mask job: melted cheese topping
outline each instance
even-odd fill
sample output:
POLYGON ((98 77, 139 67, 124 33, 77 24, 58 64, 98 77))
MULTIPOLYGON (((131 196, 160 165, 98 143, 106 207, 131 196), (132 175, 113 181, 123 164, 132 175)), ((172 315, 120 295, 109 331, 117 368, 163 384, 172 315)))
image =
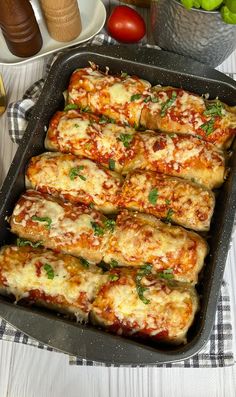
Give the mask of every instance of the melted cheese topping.
POLYGON ((122 275, 119 281, 112 283, 108 286, 102 288, 94 302, 92 311, 97 321, 102 325, 120 334, 131 335, 137 333, 140 335, 148 335, 157 339, 161 339, 170 342, 182 342, 185 340, 187 331, 192 323, 198 305, 198 301, 195 290, 188 287, 167 286, 169 285, 158 281, 146 287, 145 298, 149 300, 149 304, 144 304, 137 294, 136 287, 133 278, 128 275, 122 275))
POLYGON ((26 175, 31 187, 37 190, 58 196, 58 195, 75 203, 80 202, 87 204, 94 203, 96 208, 104 212, 113 212, 116 208, 114 204, 117 195, 120 188, 122 179, 119 175, 105 169, 89 160, 84 159, 80 159, 72 155, 65 155, 58 153, 43 153, 42 155, 32 158, 28 167, 26 175), (72 170, 77 170, 75 176, 70 177, 72 170))
POLYGON ((135 77, 115 77, 96 71, 95 78, 93 69, 89 68, 81 69, 74 72, 71 78, 68 90, 68 94, 69 102, 75 103, 82 107, 88 106, 93 113, 106 115, 122 123, 127 123, 131 125, 138 125, 140 118, 143 105, 142 96, 151 86, 149 82, 135 77), (132 98, 134 94, 137 98, 132 98))
POLYGON ((59 150, 65 153, 70 153, 89 158, 102 164, 109 167, 109 160, 112 159, 115 163, 115 170, 120 172, 121 171, 126 158, 131 158, 133 154, 132 143, 130 140, 127 148, 121 140, 122 136, 127 136, 132 137, 135 133, 134 129, 111 123, 107 123, 103 120, 99 123, 99 119, 91 118, 91 115, 74 111, 70 111, 65 113, 61 112, 60 114, 56 113, 51 121, 45 142, 46 147, 52 150, 59 150))
POLYGON ((164 269, 173 269, 173 275, 175 279, 186 282, 197 283, 197 276, 203 265, 205 257, 207 253, 207 246, 204 240, 199 236, 180 227, 176 227, 165 224, 151 216, 137 213, 133 214, 124 211, 117 218, 115 231, 109 240, 104 258, 105 262, 110 263, 112 259, 117 261, 122 266, 131 266, 138 267, 147 263, 152 264, 156 271, 161 271, 164 269))
POLYGON ((167 176, 149 171, 136 171, 126 177, 121 193, 118 206, 151 214, 164 219, 171 213, 170 220, 185 227, 195 230, 204 231, 209 230, 211 218, 213 213, 215 201, 213 193, 197 184, 185 181, 181 179, 167 176))
POLYGON ((72 204, 55 201, 49 196, 33 191, 29 191, 21 197, 13 212, 11 219, 11 231, 21 237, 35 241, 41 241, 43 245, 49 248, 63 251, 65 253, 69 253, 84 258, 93 263, 99 263, 103 257, 103 249, 107 242, 108 234, 104 226, 105 218, 97 212, 89 209, 83 206, 73 206, 72 204), (102 236, 97 236, 94 232, 93 224, 96 223, 104 232, 102 236), (50 219, 50 225, 33 217, 50 219))
POLYGON ((174 135, 162 134, 157 134, 149 131, 143 134, 137 134, 139 138, 143 143, 142 156, 138 156, 140 161, 140 158, 142 163, 132 169, 138 168, 160 172, 169 175, 178 176, 195 181, 205 186, 210 189, 218 187, 224 182, 225 163, 224 154, 210 143, 204 142, 192 136, 188 136, 173 134, 174 135))
POLYGON ((107 276, 102 275, 97 268, 86 269, 82 267, 79 260, 73 257, 54 253, 56 252, 38 250, 25 247, 5 247, 1 249, 0 258, 0 269, 1 277, 5 278, 5 288, 7 293, 11 293, 19 300, 24 297, 28 297, 34 300, 34 292, 36 293, 36 302, 39 295, 39 300, 45 301, 45 304, 50 303, 58 305, 59 310, 61 308, 72 312, 77 315, 82 313, 85 318, 90 309, 91 302, 95 297, 95 295, 100 286, 106 281, 107 276), (50 279, 47 272, 43 266, 50 265, 53 270, 53 278, 50 279))
POLYGON ((236 115, 226 109, 228 107, 218 101, 221 107, 221 114, 207 113, 208 106, 213 102, 206 101, 201 97, 190 93, 181 89, 176 89, 172 87, 153 87, 152 96, 155 100, 154 102, 150 101, 144 105, 141 116, 141 123, 145 128, 156 129, 166 132, 175 132, 190 135, 195 135, 206 141, 214 144, 220 148, 228 148, 232 142, 235 131, 235 127, 236 115), (213 124, 209 130, 205 130, 204 125, 209 122, 213 124), (173 93, 176 95, 173 100, 173 93), (234 118, 234 126, 232 122, 234 118))

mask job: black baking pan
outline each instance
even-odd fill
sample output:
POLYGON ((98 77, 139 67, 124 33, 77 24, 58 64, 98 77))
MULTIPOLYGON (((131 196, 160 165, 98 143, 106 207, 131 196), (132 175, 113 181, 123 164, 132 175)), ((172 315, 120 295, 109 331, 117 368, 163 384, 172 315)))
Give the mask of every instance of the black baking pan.
MULTIPOLYGON (((78 324, 61 317, 54 313, 35 307, 27 307, 13 304, 6 298, 0 297, 0 316, 25 333, 36 339, 57 349, 85 359, 110 364, 136 365, 174 362, 188 358, 197 353, 205 344, 209 338, 213 324, 233 226, 236 204, 236 156, 230 155, 229 160, 230 174, 217 195, 217 202, 208 241, 210 247, 210 251, 197 288, 201 298, 201 305, 193 325, 188 334, 188 341, 186 345, 166 347, 143 341, 130 339, 113 335, 91 326, 78 324)), ((41 95, 32 113, 26 132, 13 161, 0 193, 0 226, 1 230, 0 245, 12 242, 14 237, 9 231, 6 217, 10 215, 19 196, 25 188, 24 181, 24 173, 26 165, 31 157, 44 152, 44 145, 45 132, 51 117, 55 111, 63 106, 63 92, 67 87, 70 75, 76 68, 87 66, 89 61, 97 63, 103 71, 108 66, 111 73, 117 73, 123 71, 129 74, 135 74, 150 81, 152 85, 159 84, 180 87, 199 94, 209 94, 211 99, 216 97, 230 105, 236 105, 236 83, 225 75, 197 62, 171 53, 145 48, 114 46, 94 46, 68 51, 55 62, 49 74, 41 95)))

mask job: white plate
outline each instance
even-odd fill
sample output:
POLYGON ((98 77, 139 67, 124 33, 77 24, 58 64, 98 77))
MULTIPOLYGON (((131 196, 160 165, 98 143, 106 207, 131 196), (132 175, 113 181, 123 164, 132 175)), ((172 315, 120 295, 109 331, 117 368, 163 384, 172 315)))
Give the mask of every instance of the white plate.
POLYGON ((64 43, 53 40, 49 35, 43 18, 41 9, 37 0, 32 0, 31 2, 43 39, 43 45, 40 51, 34 56, 27 58, 21 58, 14 55, 10 52, 0 30, 0 65, 15 65, 25 63, 49 54, 61 49, 62 49, 87 41, 100 31, 104 25, 106 17, 106 10, 104 5, 101 0, 78 0, 82 24, 82 30, 79 36, 72 41, 64 43))

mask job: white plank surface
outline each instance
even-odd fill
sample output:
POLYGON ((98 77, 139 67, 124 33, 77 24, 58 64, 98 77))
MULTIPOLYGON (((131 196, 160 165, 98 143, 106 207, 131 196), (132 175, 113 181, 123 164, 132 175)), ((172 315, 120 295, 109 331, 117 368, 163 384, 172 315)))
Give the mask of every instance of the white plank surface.
MULTIPOLYGON (((0 341, 0 397, 100 397, 168 397, 172 396, 179 397, 234 397, 236 393, 236 374, 235 367, 212 369, 164 369, 146 368, 142 369, 85 367, 69 366, 68 357, 60 353, 50 352, 19 344, 0 341)), ((0 66, 0 71, 3 75, 8 95, 8 102, 19 99, 25 91, 31 84, 42 76, 45 60, 40 60, 22 66, 12 67, 6 67, 0 66)), ((12 143, 8 135, 6 115, 0 117, 0 185, 5 176, 17 146, 12 143)), ((236 238, 234 246, 230 251, 225 273, 226 279, 229 283, 232 306, 234 336, 236 328, 235 324, 236 298, 235 286, 236 274, 235 268, 236 248, 236 238)), ((228 63, 224 63, 220 69, 225 72, 236 72, 236 54, 234 54, 228 63)), ((109 4, 109 0, 104 0, 104 3, 109 4)), ((110 3, 119 3, 116 1, 110 1, 110 3)))

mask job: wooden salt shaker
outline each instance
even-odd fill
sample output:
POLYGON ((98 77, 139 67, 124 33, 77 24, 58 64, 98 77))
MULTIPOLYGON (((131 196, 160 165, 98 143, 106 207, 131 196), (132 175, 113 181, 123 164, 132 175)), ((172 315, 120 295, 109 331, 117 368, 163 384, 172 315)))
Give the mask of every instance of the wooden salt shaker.
POLYGON ((44 15, 47 26, 48 31, 51 37, 57 41, 66 42, 70 41, 76 38, 80 33, 82 28, 80 14, 77 0, 40 0, 41 7, 44 15))
POLYGON ((29 57, 34 55, 42 48, 42 37, 30 2, 27 0, 0 0, 0 25, 7 45, 12 54, 21 57, 29 57))

